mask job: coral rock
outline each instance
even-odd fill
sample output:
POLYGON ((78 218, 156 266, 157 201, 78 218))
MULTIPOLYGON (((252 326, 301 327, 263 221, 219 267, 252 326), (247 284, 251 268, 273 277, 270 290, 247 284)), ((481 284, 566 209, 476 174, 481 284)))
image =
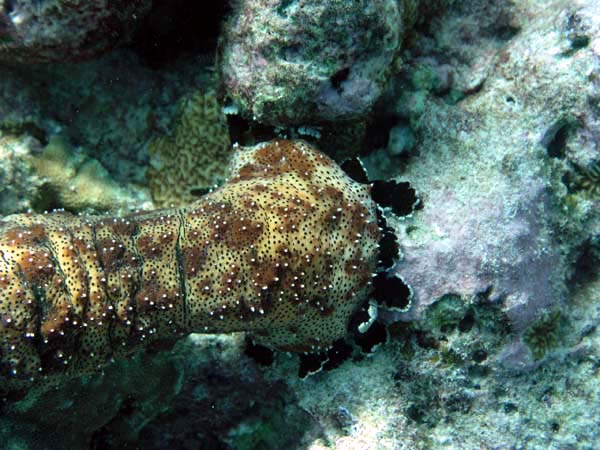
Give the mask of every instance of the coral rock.
POLYGON ((33 206, 31 200, 36 197, 43 181, 33 174, 29 165, 26 160, 30 153, 41 148, 41 144, 33 138, 29 137, 19 137, 8 134, 0 133, 0 214, 8 214, 25 211, 33 206))
POLYGON ((260 122, 276 125, 311 124, 320 122, 356 119, 367 114, 382 92, 391 65, 397 52, 403 31, 402 12, 404 3, 391 0, 340 2, 324 2, 317 0, 299 0, 282 2, 270 0, 245 0, 238 5, 226 26, 221 44, 221 68, 223 81, 229 95, 242 112, 260 122))
MULTIPOLYGON (((487 64, 487 50, 472 61, 474 74, 485 61, 487 78, 477 91, 460 88, 466 96, 456 108, 436 98, 427 98, 417 107, 405 103, 404 107, 422 150, 407 167, 401 178, 410 182, 421 195, 424 208, 397 225, 403 229, 402 244, 403 260, 395 270, 413 290, 413 309, 407 313, 394 315, 403 320, 422 319, 426 311, 447 294, 458 295, 465 303, 481 299, 502 307, 516 336, 531 347, 530 362, 524 361, 522 349, 509 342, 509 349, 500 355, 502 366, 534 368, 533 360, 552 349, 557 338, 546 335, 543 339, 533 339, 531 332, 549 311, 568 311, 569 284, 580 252, 598 231, 598 208, 588 200, 598 201, 592 191, 583 197, 576 187, 566 185, 572 163, 597 160, 598 113, 596 104, 600 90, 596 81, 600 72, 598 49, 600 23, 597 17, 598 8, 590 6, 571 11, 560 2, 552 2, 559 13, 542 13, 534 3, 517 7, 508 3, 471 2, 463 11, 471 11, 471 5, 483 6, 498 17, 499 31, 509 31, 512 37, 498 53, 494 64, 487 64), (514 24, 524 17, 534 18, 515 36, 514 24), (589 42, 575 36, 584 32, 589 42), (557 34, 556 27, 566 30, 557 34)), ((465 18, 458 9, 444 22, 454 24, 439 45, 442 49, 453 48, 464 50, 464 30, 473 27, 477 32, 468 32, 478 48, 491 46, 486 22, 465 18)), ((430 43, 419 49, 424 53, 430 43)))
POLYGON ((77 61, 84 60, 106 51, 125 41, 135 29, 135 22, 149 10, 151 2, 147 0, 118 1, 98 0, 87 1, 83 0, 53 0, 49 1, 13 0, 0 3, 0 61, 12 63, 30 63, 60 61, 77 61))

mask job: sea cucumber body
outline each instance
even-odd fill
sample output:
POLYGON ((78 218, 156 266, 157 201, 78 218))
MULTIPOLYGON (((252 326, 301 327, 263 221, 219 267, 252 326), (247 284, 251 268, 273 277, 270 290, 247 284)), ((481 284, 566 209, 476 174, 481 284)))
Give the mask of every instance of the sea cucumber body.
POLYGON ((289 351, 312 351, 326 348, 336 339, 344 336, 351 314, 368 294, 371 276, 375 269, 380 232, 376 222, 376 206, 370 198, 370 187, 353 182, 331 160, 302 142, 276 141, 237 151, 231 165, 229 182, 186 208, 161 210, 118 218, 73 216, 65 213, 8 216, 0 225, 0 377, 17 382, 94 371, 111 359, 158 340, 171 339, 193 332, 220 333, 247 331, 262 345, 289 351))

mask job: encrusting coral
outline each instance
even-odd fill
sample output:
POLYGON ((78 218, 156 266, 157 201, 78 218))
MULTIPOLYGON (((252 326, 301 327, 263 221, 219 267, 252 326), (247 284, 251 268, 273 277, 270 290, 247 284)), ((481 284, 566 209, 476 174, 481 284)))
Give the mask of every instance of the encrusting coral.
POLYGON ((175 128, 172 134, 158 138, 149 144, 148 151, 151 158, 151 167, 146 174, 154 203, 158 206, 178 206, 190 203, 198 197, 191 194, 195 189, 200 190, 211 188, 225 179, 228 161, 231 156, 230 148, 231 144, 226 119, 214 90, 209 90, 204 93, 198 92, 181 100, 175 128))
POLYGON ((354 182, 329 158, 300 141, 275 141, 236 151, 231 164, 231 176, 225 185, 186 207, 131 215, 123 218, 77 217, 64 213, 8 216, 0 224, 0 374, 6 386, 25 385, 34 380, 93 371, 112 358, 128 353, 139 346, 196 332, 217 333, 247 331, 262 345, 287 351, 309 352, 325 349, 346 333, 350 317, 367 296, 376 265, 381 234, 376 217, 377 206, 370 197, 370 186, 354 182))

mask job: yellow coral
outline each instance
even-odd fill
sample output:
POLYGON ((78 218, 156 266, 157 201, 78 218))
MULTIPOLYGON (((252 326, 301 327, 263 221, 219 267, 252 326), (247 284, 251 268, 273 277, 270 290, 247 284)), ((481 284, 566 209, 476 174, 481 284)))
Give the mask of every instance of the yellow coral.
POLYGON ((55 134, 50 139, 42 154, 30 156, 29 161, 35 172, 46 181, 48 189, 47 194, 57 196, 56 205, 72 211, 81 211, 89 209, 100 211, 114 210, 121 207, 133 206, 132 201, 132 193, 121 188, 110 176, 107 170, 96 160, 75 152, 64 137, 55 134))
POLYGON ((198 92, 181 100, 175 127, 172 134, 158 138, 149 144, 148 150, 151 160, 151 166, 146 173, 152 197, 156 206, 180 205, 187 204, 198 197, 193 194, 194 190, 202 191, 212 187, 224 180, 226 176, 226 167, 231 154, 230 149, 231 145, 225 116, 213 90, 202 93, 198 92))

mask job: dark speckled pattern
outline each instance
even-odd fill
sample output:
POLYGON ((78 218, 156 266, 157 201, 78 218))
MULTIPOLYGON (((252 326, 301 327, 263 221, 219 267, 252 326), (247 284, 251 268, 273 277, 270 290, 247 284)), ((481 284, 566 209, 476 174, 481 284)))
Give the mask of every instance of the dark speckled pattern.
POLYGON ((121 356, 142 345, 195 332, 220 333, 247 331, 262 345, 283 350, 305 352, 325 349, 346 333, 349 318, 368 293, 376 263, 380 234, 369 186, 355 183, 330 159, 302 142, 275 141, 238 151, 232 163, 230 180, 222 187, 186 208, 161 210, 119 218, 77 217, 62 213, 9 216, 0 226, 0 372, 6 384, 25 384, 33 380, 94 371, 112 358, 121 356))

